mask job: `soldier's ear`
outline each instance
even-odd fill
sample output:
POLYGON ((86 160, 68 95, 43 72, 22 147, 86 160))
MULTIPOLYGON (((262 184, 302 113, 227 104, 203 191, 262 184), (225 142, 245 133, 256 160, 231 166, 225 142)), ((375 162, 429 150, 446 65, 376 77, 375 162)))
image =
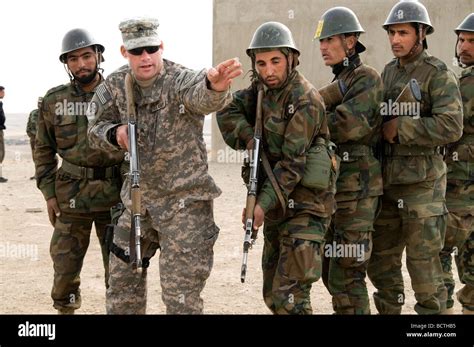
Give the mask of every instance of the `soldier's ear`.
POLYGON ((351 51, 355 49, 357 41, 357 39, 355 35, 351 35, 346 37, 346 40, 349 51, 351 51))
POLYGON ((128 57, 127 53, 128 53, 123 44, 120 48, 120 51, 123 57, 126 58, 128 57))

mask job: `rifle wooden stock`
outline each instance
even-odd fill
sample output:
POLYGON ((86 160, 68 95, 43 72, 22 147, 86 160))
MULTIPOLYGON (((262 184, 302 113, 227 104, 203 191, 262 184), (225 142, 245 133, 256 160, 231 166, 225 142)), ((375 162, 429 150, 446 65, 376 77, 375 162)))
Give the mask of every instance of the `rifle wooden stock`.
MULTIPOLYGON (((392 104, 389 100, 389 109, 392 110, 392 107, 398 107, 399 110, 403 108, 403 104, 413 104, 420 103, 422 98, 421 94, 421 90, 419 85, 416 79, 411 79, 405 86, 392 104)), ((388 114, 390 115, 384 119, 384 123, 389 121, 398 117, 399 115, 388 114)))

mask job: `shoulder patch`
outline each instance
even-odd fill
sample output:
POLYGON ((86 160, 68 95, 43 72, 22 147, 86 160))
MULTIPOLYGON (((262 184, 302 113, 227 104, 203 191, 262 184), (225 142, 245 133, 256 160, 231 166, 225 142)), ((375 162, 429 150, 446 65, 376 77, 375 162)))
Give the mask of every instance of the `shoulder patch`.
POLYGON ((101 83, 97 88, 95 92, 96 95, 101 104, 104 105, 109 101, 113 98, 112 97, 110 93, 104 83, 101 83))
POLYGON ((425 62, 433 66, 438 70, 447 70, 447 67, 445 63, 439 59, 433 56, 428 56, 430 57, 425 58, 425 62))

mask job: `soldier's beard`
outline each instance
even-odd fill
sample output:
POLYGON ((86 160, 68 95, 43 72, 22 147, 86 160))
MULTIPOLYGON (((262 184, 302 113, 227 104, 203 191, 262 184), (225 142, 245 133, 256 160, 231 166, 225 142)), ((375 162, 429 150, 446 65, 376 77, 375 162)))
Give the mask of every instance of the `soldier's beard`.
POLYGON ((97 69, 90 74, 83 77, 74 76, 74 79, 81 84, 86 85, 91 83, 95 78, 97 74, 97 69))

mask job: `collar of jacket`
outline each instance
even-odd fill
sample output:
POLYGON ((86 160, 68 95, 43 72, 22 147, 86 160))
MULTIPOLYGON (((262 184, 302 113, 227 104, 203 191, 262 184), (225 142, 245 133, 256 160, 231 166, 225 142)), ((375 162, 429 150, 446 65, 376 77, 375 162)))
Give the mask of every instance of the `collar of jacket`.
POLYGON ((404 66, 400 66, 400 61, 397 57, 396 65, 398 69, 404 69, 407 73, 411 73, 412 72, 423 63, 425 59, 429 57, 429 54, 423 49, 419 54, 410 58, 404 66))
POLYGON ((349 64, 344 65, 344 60, 340 63, 337 64, 332 67, 332 71, 335 76, 335 79, 337 79, 341 73, 342 73, 347 70, 353 70, 360 66, 362 63, 360 57, 358 53, 356 53, 349 57, 349 64))
POLYGON ((462 70, 461 75, 460 77, 463 78, 471 76, 474 76, 474 65, 470 65, 472 66, 467 67, 462 70))

